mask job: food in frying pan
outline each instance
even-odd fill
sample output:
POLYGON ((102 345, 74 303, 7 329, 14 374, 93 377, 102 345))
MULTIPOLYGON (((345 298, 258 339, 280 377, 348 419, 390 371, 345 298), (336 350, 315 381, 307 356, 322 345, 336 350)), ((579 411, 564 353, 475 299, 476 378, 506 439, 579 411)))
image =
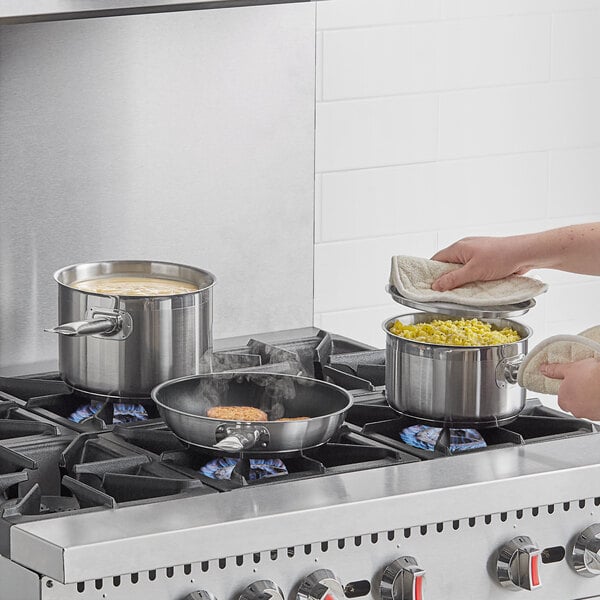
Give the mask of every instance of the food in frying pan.
POLYGON ((512 343, 521 340, 520 335, 514 330, 508 327, 501 329, 494 328, 491 324, 475 319, 441 320, 437 319, 427 323, 420 323, 412 325, 404 325, 398 319, 390 328, 390 332, 401 337, 419 342, 455 346, 488 346, 512 343))
POLYGON ((229 420, 256 421, 267 421, 268 417, 265 412, 257 408, 249 406, 218 406, 208 409, 206 417, 229 420))
POLYGON ((277 422, 284 422, 293 421, 308 420, 309 418, 310 417, 301 416, 299 417, 290 417, 277 419, 277 422))

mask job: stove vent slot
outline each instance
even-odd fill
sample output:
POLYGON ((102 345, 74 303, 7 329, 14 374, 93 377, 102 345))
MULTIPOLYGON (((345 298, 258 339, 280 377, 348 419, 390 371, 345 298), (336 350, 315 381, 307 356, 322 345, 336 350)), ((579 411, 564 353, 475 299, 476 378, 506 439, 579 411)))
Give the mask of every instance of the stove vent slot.
POLYGON ((442 522, 438 522, 436 525, 436 530, 438 533, 442 533, 444 529, 444 523, 442 522))
MULTIPOLYGON (((403 533, 405 538, 407 539, 410 538, 411 534, 412 533, 411 528, 405 528, 403 533)), ((389 535, 388 538, 389 540, 389 535)), ((393 540, 393 537, 392 538, 393 540)))
POLYGON ((340 550, 345 548, 345 539, 341 538, 343 539, 338 539, 338 547, 340 550))
POLYGON ((580 499, 579 502, 579 508, 581 509, 585 509, 586 505, 586 500, 584 499, 580 499))
POLYGON ((327 552, 329 548, 329 543, 326 541, 322 542, 321 543, 321 551, 323 552, 327 552))
POLYGON ((225 569, 227 565, 227 559, 225 558, 220 558, 218 561, 218 565, 221 570, 225 569))
POLYGON ((77 592, 79 593, 83 593, 85 590, 85 582, 78 582, 76 586, 77 592))
POLYGON ((354 545, 357 547, 361 546, 362 542, 362 536, 355 536, 354 539, 354 545))
POLYGON ((516 518, 520 520, 521 519, 523 518, 523 514, 524 514, 522 509, 520 509, 516 511, 516 518))
POLYGON ((539 513, 539 507, 534 507, 530 510, 532 510, 532 515, 533 517, 537 517, 539 513))
POLYGON ((130 576, 131 582, 133 584, 137 584, 139 580, 139 575, 136 571, 136 573, 132 573, 130 576))
POLYGON ((554 504, 552 504, 547 506, 547 510, 548 514, 553 514, 555 509, 555 508, 554 504))
POLYGON ((192 569, 191 564, 184 564, 183 567, 184 574, 187 575, 191 574, 192 569))
POLYGON ((378 533, 374 533, 370 535, 371 539, 371 543, 373 544, 376 544, 378 541, 378 533))
POLYGON ((201 568, 202 572, 207 572, 209 569, 209 561, 203 561, 201 564, 201 568))
POLYGON ((452 522, 452 526, 454 530, 458 530, 460 527, 460 520, 455 520, 452 522))
POLYGON ((420 534, 423 536, 427 535, 428 530, 428 526, 426 525, 421 525, 420 528, 420 534))
POLYGON ((568 512, 570 509, 571 502, 566 502, 564 503, 563 504, 563 510, 564 512, 568 512))
POLYGON ((387 532, 387 538, 389 541, 393 541, 395 537, 395 531, 392 530, 387 532))
POLYGON ((595 506, 600 506, 600 497, 596 497, 595 499, 594 497, 594 502, 595 506))
POLYGON ((171 566, 166 568, 166 572, 165 573, 167 578, 172 578, 174 575, 174 567, 171 566))
POLYGON ((121 577, 119 576, 114 576, 113 579, 113 586, 115 587, 119 587, 121 584, 121 577))

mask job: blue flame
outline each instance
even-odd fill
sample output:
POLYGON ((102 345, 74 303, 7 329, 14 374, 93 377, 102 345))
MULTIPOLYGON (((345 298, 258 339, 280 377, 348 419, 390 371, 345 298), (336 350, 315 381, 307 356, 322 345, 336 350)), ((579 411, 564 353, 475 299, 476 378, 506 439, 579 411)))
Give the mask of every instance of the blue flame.
MULTIPOLYGON (((137 421, 144 421, 148 419, 148 415, 146 409, 141 404, 116 403, 113 407, 114 414, 113 417, 113 424, 120 424, 137 421)), ((102 407, 103 403, 92 403, 80 406, 77 410, 70 415, 69 420, 79 423, 96 414, 102 407)))
MULTIPOLYGON (((423 449, 433 451, 442 430, 441 428, 424 425, 414 425, 403 430, 400 434, 400 438, 406 443, 414 447, 423 449)), ((480 433, 474 429, 450 429, 450 450, 452 453, 486 447, 487 445, 480 433)))
MULTIPOLYGON (((288 471, 284 463, 279 459, 250 459, 250 466, 249 481, 256 480, 268 477, 274 477, 288 474, 288 471)), ((224 480, 230 480, 234 469, 238 463, 240 459, 221 457, 208 462, 200 469, 200 473, 213 479, 224 480)))

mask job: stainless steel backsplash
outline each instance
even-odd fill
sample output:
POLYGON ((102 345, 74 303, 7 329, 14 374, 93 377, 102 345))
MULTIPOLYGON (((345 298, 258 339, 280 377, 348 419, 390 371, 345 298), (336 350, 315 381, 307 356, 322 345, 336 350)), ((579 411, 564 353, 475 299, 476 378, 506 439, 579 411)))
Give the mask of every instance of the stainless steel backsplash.
POLYGON ((57 324, 56 287, 51 275, 57 268, 77 262, 127 258, 175 261, 202 267, 216 273, 214 337, 311 325, 313 312, 313 215, 314 165, 315 5, 311 3, 0 26, 0 368, 4 374, 54 365, 58 341, 42 329, 57 324))

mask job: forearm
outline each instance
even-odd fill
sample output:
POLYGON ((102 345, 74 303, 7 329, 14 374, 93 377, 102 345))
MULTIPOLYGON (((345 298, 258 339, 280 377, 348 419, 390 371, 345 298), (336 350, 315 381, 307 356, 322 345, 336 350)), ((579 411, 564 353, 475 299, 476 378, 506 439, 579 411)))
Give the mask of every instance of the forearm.
POLYGON ((583 274, 600 275, 600 223, 596 222, 559 228, 539 233, 511 237, 511 252, 518 258, 518 262, 525 268, 549 268, 583 274))

